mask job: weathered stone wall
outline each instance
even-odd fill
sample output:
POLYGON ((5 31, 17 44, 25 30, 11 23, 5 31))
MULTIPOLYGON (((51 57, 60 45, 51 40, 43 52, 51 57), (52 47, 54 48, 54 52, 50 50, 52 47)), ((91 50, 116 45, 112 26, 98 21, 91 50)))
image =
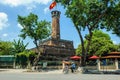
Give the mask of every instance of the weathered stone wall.
POLYGON ((45 45, 54 46, 67 48, 75 48, 73 46, 73 42, 72 41, 64 40, 59 39, 61 40, 51 39, 49 39, 49 40, 42 43, 41 44, 41 45, 45 45))

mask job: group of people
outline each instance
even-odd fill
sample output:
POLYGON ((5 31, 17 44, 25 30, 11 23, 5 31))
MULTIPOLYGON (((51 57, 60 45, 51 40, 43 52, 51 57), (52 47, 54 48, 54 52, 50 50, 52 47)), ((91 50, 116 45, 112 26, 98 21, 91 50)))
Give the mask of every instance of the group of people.
MULTIPOLYGON (((76 68, 75 62, 74 64, 73 62, 70 66, 71 72, 74 73, 76 68)), ((69 69, 69 65, 67 64, 65 64, 65 66, 63 70, 64 73, 68 73, 69 69)))

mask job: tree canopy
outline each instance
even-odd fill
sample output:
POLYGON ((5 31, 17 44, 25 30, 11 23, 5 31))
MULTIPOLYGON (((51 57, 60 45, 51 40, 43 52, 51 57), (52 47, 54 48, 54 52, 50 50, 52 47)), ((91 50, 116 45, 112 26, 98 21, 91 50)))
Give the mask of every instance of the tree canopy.
MULTIPOLYGON (((109 35, 108 34, 98 30, 97 30, 93 32, 93 35, 91 43, 89 53, 88 51, 88 56, 96 55, 99 56, 106 54, 113 51, 118 51, 117 48, 118 50, 117 46, 118 47, 117 45, 113 44, 112 40, 111 40, 109 35)), ((81 45, 79 45, 76 51, 77 55, 81 55, 81 45)), ((87 41, 84 41, 84 42, 86 46, 87 41)))
POLYGON ((51 26, 50 28, 50 22, 49 22, 45 20, 38 21, 38 16, 32 13, 29 14, 29 15, 25 17, 21 16, 18 16, 18 21, 20 24, 21 26, 22 24, 23 29, 21 31, 20 37, 22 37, 24 39, 27 37, 31 38, 36 46, 36 47, 38 51, 38 55, 35 59, 37 60, 35 60, 35 64, 36 66, 38 59, 39 61, 39 57, 41 54, 40 53, 39 46, 42 40, 43 40, 49 37, 50 35, 51 28, 50 30, 51 26))
POLYGON ((6 41, 0 41, 0 55, 11 55, 12 47, 13 47, 12 42, 6 41))
POLYGON ((40 41, 48 37, 49 37, 50 33, 50 22, 44 21, 46 20, 38 21, 38 16, 32 13, 29 14, 29 15, 25 17, 19 16, 18 17, 18 21, 20 24, 21 26, 22 24, 23 29, 21 31, 20 38, 21 36, 24 40, 26 37, 29 37, 35 41, 38 41, 36 40, 40 41))
POLYGON ((12 52, 14 55, 19 53, 25 51, 28 44, 29 43, 25 44, 24 43, 23 41, 19 39, 18 41, 15 40, 11 43, 13 43, 13 47, 12 52))
POLYGON ((117 30, 120 23, 120 1, 118 0, 56 0, 56 2, 61 3, 64 7, 66 10, 66 16, 70 18, 72 20, 75 27, 79 35, 81 41, 82 49, 82 54, 81 65, 84 66, 85 64, 86 56, 89 51, 89 49, 91 42, 92 36, 92 32, 97 29, 104 29, 116 31, 115 33, 119 33, 118 31, 120 30, 117 30), (84 45, 84 37, 81 32, 83 30, 88 30, 89 37, 87 37, 87 46, 84 45))

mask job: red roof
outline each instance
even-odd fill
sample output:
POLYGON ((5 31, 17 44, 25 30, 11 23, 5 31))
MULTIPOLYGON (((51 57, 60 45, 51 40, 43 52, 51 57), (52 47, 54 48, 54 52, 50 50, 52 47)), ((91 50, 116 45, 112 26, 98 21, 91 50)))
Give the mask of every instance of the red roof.
POLYGON ((71 57, 70 58, 70 59, 77 60, 78 60, 82 57, 78 56, 73 56, 71 57))
POLYGON ((100 57, 96 56, 92 56, 88 59, 98 59, 100 57))

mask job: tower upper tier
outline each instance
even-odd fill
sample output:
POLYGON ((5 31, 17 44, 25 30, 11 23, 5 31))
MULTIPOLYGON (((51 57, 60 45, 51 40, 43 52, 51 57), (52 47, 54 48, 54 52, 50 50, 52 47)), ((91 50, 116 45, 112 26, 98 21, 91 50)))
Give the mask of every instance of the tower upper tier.
POLYGON ((60 38, 60 26, 59 22, 60 20, 60 16, 61 12, 56 10, 51 12, 52 18, 52 32, 51 36, 54 40, 55 39, 59 40, 60 38))

